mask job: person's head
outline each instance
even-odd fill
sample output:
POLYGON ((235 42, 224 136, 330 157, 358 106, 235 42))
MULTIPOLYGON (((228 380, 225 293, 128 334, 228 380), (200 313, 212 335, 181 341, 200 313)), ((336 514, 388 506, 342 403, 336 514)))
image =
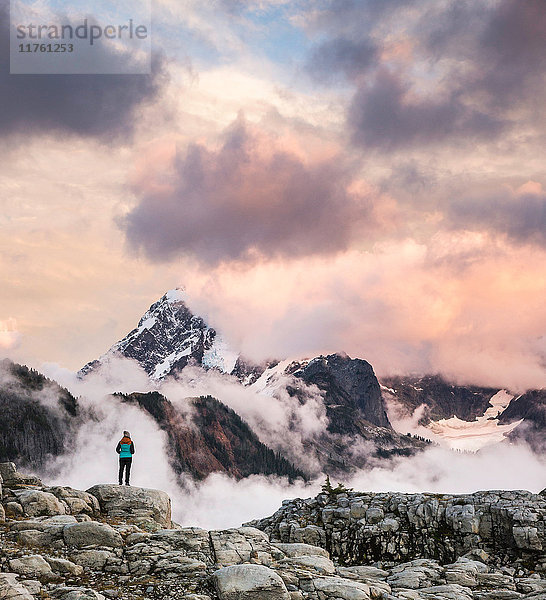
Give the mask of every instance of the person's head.
POLYGON ((129 437, 130 439, 130 435, 129 431, 125 430, 123 432, 124 437, 129 437))

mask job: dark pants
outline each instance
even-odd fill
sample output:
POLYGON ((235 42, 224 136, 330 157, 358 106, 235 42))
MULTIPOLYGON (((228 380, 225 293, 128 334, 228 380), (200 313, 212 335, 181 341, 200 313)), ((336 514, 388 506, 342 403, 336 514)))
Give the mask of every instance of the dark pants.
POLYGON ((132 456, 127 458, 119 458, 119 484, 121 485, 123 481, 123 473, 125 469, 125 482, 128 486, 129 482, 132 460, 132 456))

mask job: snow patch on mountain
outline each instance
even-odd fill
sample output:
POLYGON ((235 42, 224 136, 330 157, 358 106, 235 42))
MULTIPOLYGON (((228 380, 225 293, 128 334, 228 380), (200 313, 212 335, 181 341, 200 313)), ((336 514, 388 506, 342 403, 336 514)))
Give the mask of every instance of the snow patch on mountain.
POLYGON ((486 446, 497 443, 502 442, 507 434, 520 424, 522 420, 505 425, 500 425, 497 418, 509 404, 513 397, 505 390, 500 390, 489 401, 491 406, 485 411, 484 415, 470 422, 454 417, 430 423, 428 427, 433 434, 441 439, 449 448, 466 451, 476 451, 486 446))
POLYGON ((179 287, 168 291, 164 296, 167 302, 172 303, 183 302, 187 302, 188 298, 185 288, 179 287))
POLYGON ((264 395, 273 396, 278 389, 285 387, 286 383, 287 371, 292 370, 292 367, 302 368, 310 363, 310 359, 304 359, 297 362, 291 359, 287 359, 280 362, 274 366, 266 369, 262 374, 250 387, 254 392, 264 395))
POLYGON ((432 422, 428 427, 436 441, 442 441, 444 445, 452 449, 474 452, 492 444, 502 442, 507 434, 520 424, 522 420, 506 425, 499 425, 497 419, 489 419, 485 417, 479 417, 476 421, 470 422, 464 421, 456 417, 441 420, 437 422, 432 422))
POLYGON ((156 366, 151 376, 153 380, 154 379, 160 379, 169 374, 174 365, 182 358, 191 355, 192 349, 190 344, 190 346, 179 351, 175 351, 170 354, 160 363, 156 366))
POLYGON ((221 336, 217 334, 210 349, 204 351, 202 359, 202 365, 206 368, 215 368, 225 373, 231 374, 239 357, 239 354, 231 349, 227 343, 221 336))

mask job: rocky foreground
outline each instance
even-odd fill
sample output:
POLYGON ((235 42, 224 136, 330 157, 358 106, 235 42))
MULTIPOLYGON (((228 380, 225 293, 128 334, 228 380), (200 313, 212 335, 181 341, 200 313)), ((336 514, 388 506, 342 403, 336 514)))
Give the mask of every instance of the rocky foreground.
POLYGON ((100 484, 84 492, 67 487, 46 487, 36 478, 19 474, 10 462, 0 464, 2 503, 0 510, 0 599, 21 600, 39 599, 79 600, 171 598, 191 600, 366 600, 370 599, 441 600, 546 600, 546 497, 525 492, 485 492, 464 496, 417 494, 326 493, 307 500, 286 501, 274 516, 236 529, 217 531, 180 527, 171 522, 170 498, 162 491, 100 484))

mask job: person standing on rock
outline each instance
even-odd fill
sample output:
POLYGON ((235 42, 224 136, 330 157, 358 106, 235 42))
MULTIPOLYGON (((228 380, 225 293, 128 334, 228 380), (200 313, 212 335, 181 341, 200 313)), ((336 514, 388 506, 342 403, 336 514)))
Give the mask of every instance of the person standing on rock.
POLYGON ((132 461, 132 456, 135 451, 134 444, 128 431, 124 431, 122 439, 117 443, 116 451, 119 455, 119 485, 122 485, 124 470, 125 472, 125 485, 129 485, 130 473, 132 461))

